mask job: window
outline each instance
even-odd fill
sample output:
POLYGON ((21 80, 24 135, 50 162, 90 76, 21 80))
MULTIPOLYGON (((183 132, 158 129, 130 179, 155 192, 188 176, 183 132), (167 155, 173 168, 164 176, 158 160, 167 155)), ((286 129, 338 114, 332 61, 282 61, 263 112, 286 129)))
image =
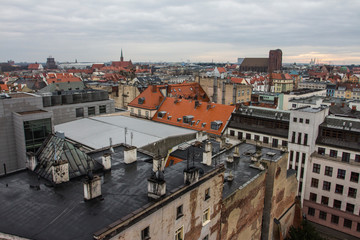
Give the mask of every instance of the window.
POLYGON ((258 135, 254 135, 254 139, 255 141, 259 141, 260 140, 260 136, 258 135))
POLYGON ((360 162, 360 155, 358 154, 356 154, 355 157, 355 162, 360 162))
POLYGON ((341 209, 341 201, 338 200, 334 200, 333 208, 337 209, 341 209))
POLYGON ((300 144, 301 144, 302 133, 298 133, 298 138, 297 143, 300 144))
POLYGON ((182 217, 183 215, 183 205, 181 205, 177 207, 176 214, 176 219, 178 219, 182 217))
MULTIPOLYGON (((146 118, 149 118, 149 111, 145 111, 145 114, 146 118)), ((171 116, 168 116, 168 120, 172 119, 171 118, 171 116)))
POLYGON ((331 223, 336 224, 340 223, 339 222, 339 216, 335 215, 332 215, 331 218, 331 223))
POLYGON ((303 178, 304 172, 304 168, 302 166, 300 173, 300 178, 303 178))
POLYGON ((246 138, 247 140, 251 140, 251 134, 247 133, 246 134, 246 138))
POLYGON ((203 223, 202 221, 203 225, 206 225, 210 220, 210 211, 211 210, 207 209, 203 212, 203 223))
POLYGON ((106 105, 100 105, 99 108, 99 113, 101 114, 105 114, 106 112, 106 105))
POLYGON ((209 239, 209 235, 207 235, 202 239, 204 240, 208 240, 209 239))
POLYGON ((94 106, 92 107, 88 107, 88 114, 89 116, 94 115, 95 115, 95 107, 94 106))
POLYGON ((329 198, 325 196, 322 196, 321 200, 321 204, 326 205, 328 205, 329 201, 329 198))
POLYGON ((342 157, 342 161, 345 162, 349 162, 350 160, 350 153, 344 152, 343 151, 342 157))
POLYGON ((303 118, 300 118, 299 121, 301 123, 303 123, 303 118))
POLYGON ((150 235, 149 226, 147 227, 141 231, 141 238, 142 240, 146 240, 150 239, 150 235))
POLYGON ((84 115, 84 109, 82 108, 76 108, 76 117, 83 117, 84 115))
POLYGON ((230 130, 230 136, 234 136, 235 135, 235 131, 234 130, 230 130))
POLYGON ((342 169, 338 169, 338 171, 337 178, 341 179, 345 179, 345 177, 346 171, 342 169))
POLYGON ((268 144, 269 142, 269 138, 267 137, 263 137, 263 143, 268 144))
POLYGON ((213 121, 212 123, 211 121, 211 126, 210 126, 212 130, 219 130, 222 125, 222 121, 213 121))
POLYGON ((299 161, 299 157, 300 153, 298 152, 296 152, 296 163, 300 162, 299 161))
POLYGON ((295 143, 296 133, 297 132, 292 132, 292 138, 291 142, 294 143, 295 143))
POLYGON ((325 173, 324 174, 331 177, 332 175, 333 168, 328 166, 326 166, 325 169, 325 173))
POLYGON ((308 215, 313 216, 315 215, 315 209, 311 207, 309 207, 308 210, 308 215))
POLYGON ((348 197, 356 198, 357 190, 357 189, 349 187, 348 193, 348 197))
POLYGON ((141 109, 138 109, 138 116, 141 116, 141 109))
POLYGON ((335 193, 342 194, 343 192, 343 185, 337 184, 336 183, 335 193))
POLYGON ((320 173, 320 164, 318 164, 314 163, 313 166, 313 172, 316 173, 320 173))
POLYGON ((295 116, 293 119, 293 122, 297 122, 297 118, 295 116))
POLYGON ((347 203, 346 207, 346 211, 352 213, 354 212, 355 206, 354 204, 347 203))
POLYGON ((308 120, 307 118, 305 121, 306 124, 309 124, 310 122, 309 118, 308 120))
POLYGON ((344 218, 344 222, 343 226, 347 228, 350 228, 351 230, 352 225, 352 221, 348 219, 344 218))
POLYGON ((274 148, 278 147, 278 139, 273 138, 272 145, 272 147, 276 147, 274 148))
POLYGON ((313 193, 310 193, 310 200, 316 202, 317 198, 317 194, 313 193))
POLYGON ((50 118, 47 118, 43 119, 27 121, 24 121, 23 124, 25 139, 26 152, 30 151, 35 153, 38 149, 42 145, 44 141, 52 131, 52 127, 51 120, 50 118))
POLYGON ((302 153, 302 164, 305 164, 306 157, 306 153, 302 153))
POLYGON ((327 214, 326 212, 322 211, 320 211, 319 214, 319 218, 323 220, 326 220, 327 214))
POLYGON ((336 158, 337 156, 337 151, 335 150, 330 150, 330 157, 332 157, 336 158))
POLYGON ((243 133, 242 132, 238 132, 238 139, 241 140, 243 139, 243 133))
POLYGON ((353 172, 351 172, 351 174, 350 181, 358 183, 359 177, 359 173, 353 172))
POLYGON ((323 190, 328 191, 330 191, 331 186, 331 182, 325 181, 323 183, 323 190))
POLYGON ((206 200, 210 198, 210 188, 207 188, 205 191, 205 198, 204 199, 206 200))
POLYGON ((318 150, 318 154, 325 155, 325 148, 323 148, 319 147, 318 150))
POLYGON ((282 146, 285 147, 289 146, 288 145, 288 142, 284 140, 282 142, 282 146))
POLYGON ((311 181, 311 187, 318 188, 318 186, 319 180, 315 178, 312 178, 311 181))
POLYGON ((131 110, 131 113, 134 113, 134 108, 129 109, 131 110))
POLYGON ((183 227, 182 227, 178 229, 175 233, 175 240, 183 240, 183 227))
POLYGON ((308 141, 308 134, 304 134, 304 140, 303 144, 306 145, 307 145, 308 141))

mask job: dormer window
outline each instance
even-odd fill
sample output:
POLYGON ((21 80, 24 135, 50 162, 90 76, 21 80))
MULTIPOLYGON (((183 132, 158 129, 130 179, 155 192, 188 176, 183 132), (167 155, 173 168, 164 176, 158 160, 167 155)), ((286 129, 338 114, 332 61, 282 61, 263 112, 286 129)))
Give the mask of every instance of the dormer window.
POLYGON ((183 116, 183 123, 189 123, 190 125, 191 121, 193 121, 194 116, 190 115, 186 115, 188 116, 183 116))
POLYGON ((158 118, 162 118, 166 115, 166 111, 161 111, 159 112, 158 112, 157 116, 158 118))
POLYGON ((202 123, 202 127, 205 127, 206 125, 206 123, 202 123))
POLYGON ((181 118, 177 118, 177 122, 181 122, 181 118))
POLYGON ((142 97, 138 99, 138 104, 143 104, 145 102, 145 98, 143 97, 142 97))
POLYGON ((214 121, 212 122, 211 123, 211 129, 214 130, 219 130, 222 124, 222 121, 214 121))

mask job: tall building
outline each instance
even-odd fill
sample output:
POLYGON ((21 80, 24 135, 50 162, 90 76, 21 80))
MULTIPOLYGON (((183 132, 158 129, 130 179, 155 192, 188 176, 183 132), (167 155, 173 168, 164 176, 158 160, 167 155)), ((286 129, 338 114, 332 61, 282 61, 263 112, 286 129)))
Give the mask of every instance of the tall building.
POLYGON ((57 64, 56 66, 55 59, 53 57, 49 56, 47 59, 46 66, 47 69, 57 69, 57 64))
POLYGON ((282 66, 282 51, 279 49, 275 49, 277 50, 270 50, 269 53, 269 71, 271 72, 276 71, 280 71, 282 66))

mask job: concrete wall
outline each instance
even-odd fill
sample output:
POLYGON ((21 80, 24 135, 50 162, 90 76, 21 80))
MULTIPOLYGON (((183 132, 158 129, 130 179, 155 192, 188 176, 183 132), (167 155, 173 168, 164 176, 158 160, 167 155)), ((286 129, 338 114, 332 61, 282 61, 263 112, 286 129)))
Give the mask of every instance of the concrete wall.
POLYGON ((191 140, 196 138, 196 133, 192 133, 188 134, 169 137, 147 145, 140 148, 142 149, 153 153, 156 154, 160 153, 161 156, 167 156, 168 152, 168 150, 175 146, 180 144, 181 143, 191 140))
POLYGON ((52 111, 53 113, 54 125, 55 125, 75 120, 83 118, 88 117, 88 107, 95 107, 95 115, 99 115, 99 106, 104 105, 106 105, 106 114, 113 113, 115 112, 114 100, 110 99, 109 100, 90 102, 81 103, 77 104, 69 104, 57 106, 48 107, 42 108, 48 111, 52 111), (83 108, 84 110, 84 115, 85 116, 76 118, 76 109, 79 108, 83 108))
POLYGON ((139 95, 140 95, 140 92, 136 86, 129 85, 125 85, 121 84, 120 86, 119 84, 118 96, 115 100, 115 106, 118 108, 122 108, 126 109, 129 103, 139 95))
POLYGON ((265 194, 265 181, 266 173, 265 171, 261 173, 249 184, 235 192, 231 195, 223 200, 221 222, 221 235, 219 239, 261 239, 261 228, 265 194))
POLYGON ((14 126, 13 117, 13 112, 21 112, 28 111, 37 110, 42 108, 42 97, 22 93, 23 97, 14 97, 7 99, 0 99, 0 150, 1 154, 0 161, 0 175, 4 173, 4 163, 6 165, 7 173, 18 169, 17 152, 17 148, 16 143, 14 126))
POLYGON ((157 111, 158 110, 151 110, 139 108, 133 107, 128 107, 131 116, 142 117, 140 118, 150 119, 154 116, 157 111))
POLYGON ((193 189, 178 197, 174 197, 174 199, 160 208, 160 209, 129 227, 120 233, 111 238, 115 240, 136 239, 141 239, 141 231, 147 227, 149 227, 150 234, 151 239, 174 239, 175 233, 179 228, 183 228, 183 234, 182 239, 202 239, 208 235, 208 239, 213 240, 218 239, 220 226, 221 204, 223 181, 223 173, 214 176, 193 189), (203 223, 203 214, 206 209, 209 209, 210 213, 210 221, 203 223), (179 218, 176 217, 176 211, 178 206, 183 205, 183 216, 179 218), (210 198, 205 200, 205 189, 210 189, 210 198))

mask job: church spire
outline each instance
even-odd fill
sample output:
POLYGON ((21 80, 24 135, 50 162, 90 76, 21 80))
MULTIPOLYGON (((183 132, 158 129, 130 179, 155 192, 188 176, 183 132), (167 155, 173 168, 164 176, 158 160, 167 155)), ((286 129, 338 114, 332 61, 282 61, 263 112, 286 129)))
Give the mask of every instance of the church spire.
POLYGON ((121 48, 121 54, 120 61, 123 62, 123 53, 121 48))

